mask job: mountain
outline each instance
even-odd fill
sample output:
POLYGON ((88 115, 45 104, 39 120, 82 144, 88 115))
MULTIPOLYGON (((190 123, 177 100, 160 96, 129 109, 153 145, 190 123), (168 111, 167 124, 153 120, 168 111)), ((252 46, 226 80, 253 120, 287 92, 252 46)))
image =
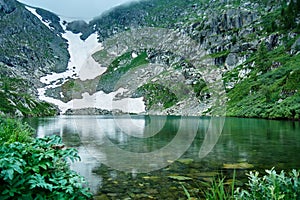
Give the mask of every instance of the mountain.
POLYGON ((0 112, 12 115, 23 116, 52 115, 57 113, 57 109, 48 103, 40 101, 37 96, 37 88, 41 86, 40 77, 48 73, 65 71, 68 63, 69 55, 67 48, 68 46, 66 40, 61 37, 62 29, 59 23, 59 18, 53 14, 45 10, 37 9, 37 12, 44 16, 46 22, 49 18, 54 22, 50 25, 54 28, 51 30, 44 25, 39 19, 26 9, 24 5, 14 0, 0 0, 0 25, 1 29, 0 34, 0 100, 0 112))
MULTIPOLYGON (((121 87, 129 89, 128 93, 120 95, 120 98, 144 96, 148 113, 159 114, 205 115, 218 114, 230 116, 267 118, 276 119, 300 119, 299 72, 299 33, 300 29, 299 24, 299 1, 242 1, 235 0, 213 1, 153 0, 151 1, 142 1, 118 7, 93 20, 82 29, 73 25, 71 29, 82 30, 81 38, 85 39, 93 32, 97 32, 99 39, 109 51, 103 50, 94 54, 94 58, 100 63, 106 63, 108 70, 98 78, 100 82, 91 84, 97 91, 112 92, 121 87), (171 42, 163 35, 167 34, 164 29, 172 30, 178 33, 186 43, 177 41, 171 36, 173 44, 166 47, 163 43, 171 42), (177 55, 179 46, 184 49, 183 45, 188 45, 190 53, 201 58, 192 60, 192 55, 177 55), (146 68, 142 65, 165 65, 162 67, 154 66, 146 68), (190 42, 190 38, 198 44, 193 46, 190 42), (107 55, 111 51, 118 55, 107 55), (157 40, 153 39, 159 34, 157 40), (144 71, 138 71, 142 67, 144 71), (218 86, 223 85, 223 89, 218 86)), ((79 81, 73 89, 78 91, 79 85, 86 84, 79 81)))
MULTIPOLYGON (((210 0, 144 0, 116 7, 87 23, 83 21, 74 21, 66 24, 66 30, 81 34, 81 39, 86 40, 93 34, 97 33, 99 42, 103 44, 103 49, 93 54, 93 58, 100 64, 108 69, 94 79, 84 80, 76 78, 70 78, 60 86, 47 88, 46 95, 66 103, 85 95, 92 95, 97 93, 114 94, 114 101, 139 98, 143 98, 145 105, 145 112, 151 114, 188 115, 219 115, 276 119, 300 119, 300 53, 300 41, 299 37, 300 27, 300 0, 283 1, 277 0, 252 1, 240 0, 224 0, 220 1, 210 0)), ((55 16, 43 10, 40 15, 50 18, 56 26, 53 32, 49 29, 37 32, 54 36, 47 43, 42 39, 38 41, 54 49, 47 63, 53 63, 52 58, 60 58, 56 66, 64 67, 68 59, 67 46, 59 34, 54 33, 60 29, 55 16)), ((1 20, 11 10, 1 0, 1 20)), ((0 53, 7 58, 15 58, 16 53, 0 53)), ((23 45, 10 37, 4 35, 15 42, 14 46, 23 45)), ((24 12, 30 14, 18 4, 18 8, 24 12)), ((46 69, 50 71, 56 70, 53 66, 46 69)), ((12 69, 8 67, 3 68, 5 72, 12 69)), ((39 74, 48 73, 40 69, 39 74)), ((77 110, 73 112, 69 110, 69 113, 81 113, 77 110)), ((37 81, 31 88, 36 88, 37 81)), ((46 51, 41 43, 42 51, 46 51)), ((22 62, 15 65, 21 67, 22 62)))

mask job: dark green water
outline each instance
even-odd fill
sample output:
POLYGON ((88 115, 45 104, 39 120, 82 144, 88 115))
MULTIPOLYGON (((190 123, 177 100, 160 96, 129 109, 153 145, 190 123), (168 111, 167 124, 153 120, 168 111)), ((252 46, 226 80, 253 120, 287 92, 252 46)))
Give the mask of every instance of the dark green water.
POLYGON ((264 169, 269 169, 273 167, 277 170, 289 170, 295 168, 300 169, 300 160, 298 154, 300 150, 300 123, 289 121, 275 121, 256 119, 191 117, 139 116, 58 116, 60 117, 31 119, 26 120, 37 130, 37 136, 42 137, 54 134, 60 135, 68 146, 77 148, 83 161, 72 164, 72 168, 85 176, 94 192, 111 199, 186 199, 182 186, 186 187, 193 197, 201 197, 205 183, 211 180, 213 176, 224 175, 230 182, 234 170, 230 168, 237 167, 236 171, 241 187, 246 180, 244 175, 250 170, 257 170, 263 173, 264 169))

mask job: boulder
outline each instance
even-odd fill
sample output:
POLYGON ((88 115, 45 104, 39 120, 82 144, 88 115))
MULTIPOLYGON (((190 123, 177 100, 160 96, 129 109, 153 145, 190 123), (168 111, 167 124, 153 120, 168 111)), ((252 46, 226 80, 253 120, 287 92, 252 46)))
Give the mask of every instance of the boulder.
POLYGON ((238 62, 238 56, 234 53, 230 53, 227 57, 225 63, 226 68, 230 70, 236 67, 236 65, 238 62))

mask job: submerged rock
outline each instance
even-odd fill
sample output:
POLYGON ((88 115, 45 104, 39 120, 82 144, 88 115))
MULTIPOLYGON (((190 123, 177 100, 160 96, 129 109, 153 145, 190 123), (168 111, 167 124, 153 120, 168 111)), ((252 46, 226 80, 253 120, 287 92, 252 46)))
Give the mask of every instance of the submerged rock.
POLYGON ((227 164, 223 164, 223 169, 249 169, 254 168, 254 165, 252 164, 246 163, 248 162, 245 162, 241 163, 227 164))
POLYGON ((218 175, 220 173, 216 172, 199 172, 201 173, 197 174, 198 176, 203 177, 213 177, 218 175))
POLYGON ((94 200, 108 200, 110 199, 106 196, 108 195, 103 194, 99 196, 94 196, 94 200))
POLYGON ((169 176, 167 177, 174 180, 183 181, 192 180, 192 178, 184 176, 180 176, 174 175, 173 176, 169 176))
POLYGON ((177 161, 177 162, 187 165, 191 164, 194 160, 192 159, 180 159, 178 160, 177 161))

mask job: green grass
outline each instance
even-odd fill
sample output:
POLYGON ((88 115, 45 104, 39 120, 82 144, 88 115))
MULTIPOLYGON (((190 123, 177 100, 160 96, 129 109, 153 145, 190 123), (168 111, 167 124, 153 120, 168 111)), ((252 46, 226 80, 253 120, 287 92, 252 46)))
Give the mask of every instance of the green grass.
POLYGON ((106 72, 100 77, 97 89, 98 91, 102 90, 107 93, 109 93, 115 90, 115 85, 123 75, 125 75, 128 71, 144 64, 148 64, 149 62, 147 59, 147 54, 145 51, 140 53, 137 57, 132 59, 131 56, 131 52, 128 52, 115 59, 108 68, 106 72), (125 63, 126 64, 120 65, 121 61, 125 63))
POLYGON ((13 119, 8 118, 4 118, 0 117, 0 144, 7 143, 19 142, 24 143, 32 141, 32 136, 34 135, 34 131, 29 125, 21 123, 20 121, 13 119))
POLYGON ((234 199, 235 183, 235 177, 233 177, 233 180, 230 186, 225 185, 225 178, 221 178, 215 179, 209 184, 208 185, 208 189, 204 192, 205 198, 207 200, 218 200, 216 199, 223 200, 229 200, 234 199))

